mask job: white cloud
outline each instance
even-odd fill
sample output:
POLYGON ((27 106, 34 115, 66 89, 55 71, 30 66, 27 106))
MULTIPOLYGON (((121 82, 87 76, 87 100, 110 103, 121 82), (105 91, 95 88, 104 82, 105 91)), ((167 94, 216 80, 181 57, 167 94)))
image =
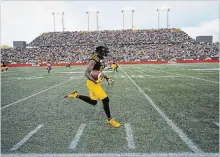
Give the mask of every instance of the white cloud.
POLYGON ((217 20, 208 21, 203 23, 198 26, 194 27, 190 27, 180 28, 188 34, 193 38, 194 38, 195 40, 196 36, 207 36, 212 35, 213 37, 213 42, 219 41, 219 19, 215 19, 217 20))

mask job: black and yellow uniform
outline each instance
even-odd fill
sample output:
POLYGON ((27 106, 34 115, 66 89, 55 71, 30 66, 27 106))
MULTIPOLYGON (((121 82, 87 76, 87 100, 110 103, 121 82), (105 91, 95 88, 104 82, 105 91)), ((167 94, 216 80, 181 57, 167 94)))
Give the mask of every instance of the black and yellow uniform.
MULTIPOLYGON (((96 100, 100 99, 101 100, 105 99, 107 96, 107 95, 101 86, 100 83, 96 84, 92 81, 91 80, 87 80, 87 86, 89 90, 89 95, 92 100, 96 100)), ((95 54, 93 54, 90 59, 90 60, 94 60, 96 63, 93 69, 93 70, 97 70, 100 71, 102 66, 101 61, 100 63, 100 58, 95 54)))
POLYGON ((5 70, 5 73, 8 69, 6 60, 5 62, 4 60, 2 63, 3 64, 2 67, 2 72, 4 72, 5 70))
POLYGON ((111 67, 113 70, 114 71, 119 72, 117 71, 118 65, 115 63, 117 62, 113 62, 111 65, 111 67))
MULTIPOLYGON (((88 79, 87 82, 87 86, 89 90, 89 97, 84 95, 79 95, 77 91, 75 91, 66 95, 65 98, 77 98, 83 101, 92 105, 96 105, 97 104, 97 100, 102 100, 104 110, 108 119, 107 118, 107 123, 108 123, 117 128, 120 127, 120 123, 119 123, 111 117, 111 115, 109 105, 109 98, 101 86, 100 83, 96 83, 99 82, 99 81, 94 82, 88 79)), ((95 64, 92 70, 99 70, 100 72, 101 68, 102 64, 101 65, 100 59, 104 59, 104 56, 108 56, 107 55, 109 52, 107 47, 99 46, 97 47, 96 48, 96 54, 93 54, 90 58, 90 60, 94 60, 95 62, 95 64)), ((87 70, 85 74, 87 75, 90 73, 87 70)), ((105 78, 107 78, 106 75, 105 78)), ((87 77, 89 78, 88 75, 87 77)))

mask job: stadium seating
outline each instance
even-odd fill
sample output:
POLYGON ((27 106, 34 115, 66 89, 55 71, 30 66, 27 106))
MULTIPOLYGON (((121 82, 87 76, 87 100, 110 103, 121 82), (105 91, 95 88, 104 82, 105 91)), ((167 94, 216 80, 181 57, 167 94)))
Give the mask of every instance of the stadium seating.
POLYGON ((132 61, 144 59, 145 60, 169 60, 174 58, 179 59, 204 59, 210 57, 218 57, 219 47, 219 43, 198 43, 187 34, 179 29, 171 28, 173 29, 160 29, 138 30, 133 31, 131 30, 111 30, 84 32, 83 31, 73 32, 54 32, 44 33, 37 37, 31 42, 29 43, 27 48, 23 49, 1 49, 2 60, 19 63, 34 63, 39 61, 41 62, 45 61, 49 55, 54 62, 85 62, 98 44, 106 43, 111 51, 111 57, 117 57, 124 61, 132 61))

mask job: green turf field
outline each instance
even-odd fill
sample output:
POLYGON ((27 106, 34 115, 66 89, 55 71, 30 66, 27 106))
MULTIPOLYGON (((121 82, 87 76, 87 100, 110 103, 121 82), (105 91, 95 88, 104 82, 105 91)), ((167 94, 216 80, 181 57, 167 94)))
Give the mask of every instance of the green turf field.
POLYGON ((3 156, 34 156, 32 157, 43 156, 143 156, 218 156, 219 150, 219 64, 206 63, 208 64, 176 64, 154 65, 122 65, 118 73, 114 73, 110 70, 104 73, 117 81, 114 86, 108 86, 104 80, 102 84, 110 99, 110 105, 112 116, 121 123, 121 127, 117 129, 106 123, 106 118, 101 101, 95 106, 87 104, 77 99, 68 99, 62 98, 68 93, 77 90, 79 94, 88 95, 88 91, 85 83, 86 79, 84 75, 85 66, 72 66, 71 69, 63 67, 53 67, 51 73, 47 74, 46 67, 14 68, 9 68, 8 72, 1 74, 1 152, 3 156))

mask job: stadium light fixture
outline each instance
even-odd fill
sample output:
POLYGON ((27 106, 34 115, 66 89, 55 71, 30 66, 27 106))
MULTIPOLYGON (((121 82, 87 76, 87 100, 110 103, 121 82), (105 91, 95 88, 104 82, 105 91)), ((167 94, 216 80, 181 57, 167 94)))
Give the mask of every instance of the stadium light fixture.
POLYGON ((97 27, 97 32, 99 28, 99 18, 98 17, 99 11, 96 11, 96 15, 97 27))
POLYGON ((169 12, 171 9, 171 7, 164 6, 163 9, 163 11, 167 11, 167 30, 169 27, 169 12))
POLYGON ((159 24, 161 22, 159 21, 160 19, 160 11, 162 11, 162 9, 160 8, 157 9, 158 15, 158 30, 160 26, 159 24))
POLYGON ((52 12, 54 25, 54 33, 56 31, 55 26, 55 15, 59 15, 59 13, 57 12, 52 12))
POLYGON ((132 26, 132 30, 134 28, 133 21, 134 17, 133 19, 133 14, 135 10, 135 8, 130 6, 125 6, 127 7, 122 8, 123 18, 123 30, 124 28, 124 12, 130 12, 131 10, 132 16, 132 20, 131 18, 132 26))
POLYGON ((89 13, 91 12, 87 11, 86 10, 86 14, 88 14, 88 33, 89 31, 89 13))
POLYGON ((122 9, 123 19, 123 31, 124 29, 124 11, 126 11, 122 9))
POLYGON ((96 8, 91 7, 87 9, 86 12, 88 15, 88 32, 89 30, 89 14, 91 13, 95 13, 96 15, 97 28, 97 32, 99 28, 99 21, 98 14, 101 12, 96 8))

